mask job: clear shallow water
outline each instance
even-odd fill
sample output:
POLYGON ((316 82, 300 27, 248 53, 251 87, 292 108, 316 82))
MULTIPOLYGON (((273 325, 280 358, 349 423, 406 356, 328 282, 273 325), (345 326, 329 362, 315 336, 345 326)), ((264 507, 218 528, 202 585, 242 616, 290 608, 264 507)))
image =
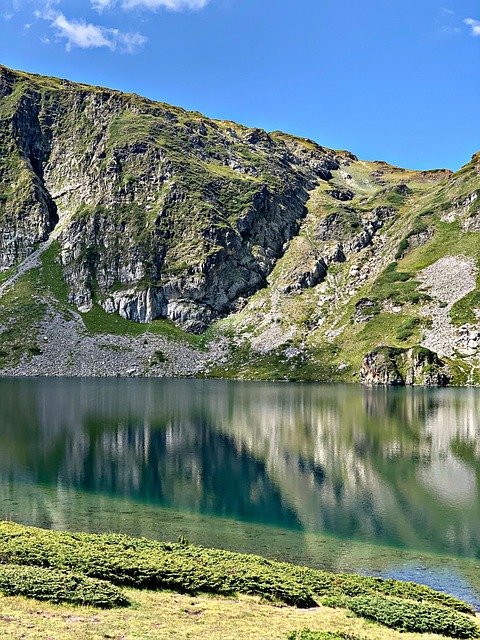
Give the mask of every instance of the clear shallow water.
POLYGON ((480 391, 469 389, 365 389, 357 386, 189 380, 0 379, 0 518, 51 528, 96 531, 119 531, 161 539, 175 539, 181 533, 195 543, 250 552, 339 571, 357 571, 416 580, 461 596, 480 608, 480 391))

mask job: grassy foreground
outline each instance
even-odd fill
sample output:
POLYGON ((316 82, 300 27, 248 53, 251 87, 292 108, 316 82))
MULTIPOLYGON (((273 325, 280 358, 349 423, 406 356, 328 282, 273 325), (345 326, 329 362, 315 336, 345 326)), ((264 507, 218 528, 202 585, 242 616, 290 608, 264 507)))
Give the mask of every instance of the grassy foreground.
POLYGON ((401 633, 351 616, 344 610, 324 607, 302 610, 291 607, 277 607, 261 602, 255 597, 220 598, 203 595, 194 597, 167 592, 154 592, 126 589, 125 593, 135 604, 128 609, 102 610, 86 607, 41 603, 21 597, 0 598, 0 637, 9 639, 102 640, 109 638, 119 640, 184 640, 193 638, 203 640, 286 640, 291 631, 306 628, 314 630, 341 631, 363 639, 374 640, 438 640, 440 636, 432 634, 401 633))
MULTIPOLYGON (((311 640, 318 637, 317 632, 339 632, 339 640, 395 638, 399 632, 420 631, 424 638, 438 634, 459 638, 478 638, 480 632, 471 607, 452 597, 412 583, 329 573, 267 560, 260 557, 192 546, 184 540, 175 544, 139 539, 117 534, 101 535, 55 532, 8 523, 0 523, 0 638, 115 638, 120 639, 165 638, 280 638, 295 637, 311 640)), ((403 639, 413 634, 402 633, 403 639)))

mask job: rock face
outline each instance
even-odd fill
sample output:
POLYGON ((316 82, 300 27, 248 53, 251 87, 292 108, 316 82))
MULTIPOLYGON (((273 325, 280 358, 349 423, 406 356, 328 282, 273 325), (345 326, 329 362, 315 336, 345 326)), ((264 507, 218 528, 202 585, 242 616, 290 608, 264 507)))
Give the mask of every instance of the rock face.
POLYGON ((372 385, 380 385, 407 386, 414 385, 437 386, 448 386, 451 376, 448 369, 435 353, 425 348, 400 349, 386 346, 381 346, 365 355, 360 372, 360 381, 365 384, 372 385))
POLYGON ((207 118, 198 113, 115 91, 0 68, 0 374, 68 373, 82 375, 105 346, 118 355, 101 359, 97 375, 116 375, 115 363, 124 360, 140 375, 200 373, 212 376, 351 381, 360 379, 367 384, 480 384, 480 293, 477 282, 480 257, 480 154, 460 170, 412 171, 377 161, 361 161, 349 152, 326 149, 311 140, 207 118), (199 346, 190 369, 182 358, 173 366, 175 348, 169 342, 199 346), (116 348, 128 353, 128 337, 145 333, 163 334, 156 351, 150 338, 139 338, 129 356, 119 357, 116 348), (202 348, 218 353, 208 340, 223 344, 219 360, 204 358, 202 348), (66 340, 56 351, 56 368, 47 362, 53 351, 45 345, 59 344, 61 334, 66 340), (155 351, 168 352, 169 367, 160 367, 155 351), (97 337, 104 334, 120 338, 110 342, 97 337), (202 339, 183 332, 202 334, 212 328, 202 339), (92 337, 89 350, 84 335, 92 337))
POLYGON ((38 242, 46 239, 59 220, 66 223, 61 235, 61 261, 70 290, 69 301, 84 311, 97 301, 107 310, 142 323, 160 316, 167 317, 194 331, 204 330, 211 320, 229 312, 239 297, 249 296, 265 284, 268 275, 305 216, 308 193, 321 179, 328 179, 344 158, 311 142, 307 147, 299 139, 285 139, 229 123, 225 125, 182 110, 112 91, 83 87, 68 82, 17 74, 0 66, 0 86, 3 109, 1 140, 9 140, 8 169, 3 169, 1 177, 4 188, 1 203, 1 269, 7 269, 30 253, 38 242))
POLYGON ((376 385, 382 385, 403 386, 405 383, 403 378, 398 369, 398 365, 397 358, 402 354, 402 350, 384 346, 376 349, 365 355, 360 372, 360 381, 365 384, 376 385))
MULTIPOLYGON (((12 111, 9 118, 4 118, 4 109, 0 109, 0 141, 3 151, 0 161, 2 189, 0 195, 0 271, 4 271, 29 255, 39 242, 46 240, 58 221, 57 208, 45 185, 43 167, 49 152, 49 143, 40 126, 39 119, 40 106, 38 102, 31 103, 26 95, 18 96, 18 108, 12 111)), ((0 68, 0 102, 3 104, 15 101, 15 85, 14 76, 0 68)))

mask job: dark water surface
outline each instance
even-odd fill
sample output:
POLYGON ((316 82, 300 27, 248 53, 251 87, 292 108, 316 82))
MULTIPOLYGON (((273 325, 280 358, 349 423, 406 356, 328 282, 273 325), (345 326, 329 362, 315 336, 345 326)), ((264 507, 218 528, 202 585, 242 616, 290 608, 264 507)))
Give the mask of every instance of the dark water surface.
POLYGON ((357 571, 417 580, 458 595, 480 607, 480 389, 365 389, 358 386, 225 381, 136 379, 0 379, 0 518, 51 528, 123 532, 162 539, 176 539, 180 533, 195 543, 257 553, 333 570, 357 571))

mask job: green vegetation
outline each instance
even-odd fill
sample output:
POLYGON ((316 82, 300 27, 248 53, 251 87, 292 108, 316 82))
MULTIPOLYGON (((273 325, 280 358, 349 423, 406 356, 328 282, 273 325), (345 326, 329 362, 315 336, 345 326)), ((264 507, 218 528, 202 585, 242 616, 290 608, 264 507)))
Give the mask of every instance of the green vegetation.
MULTIPOLYGON (((398 248, 397 252, 395 256, 395 260, 401 259, 408 248, 410 243, 409 239, 426 231, 427 231, 428 227, 424 221, 421 216, 416 216, 413 221, 411 230, 407 234, 401 241, 398 248)), ((421 215, 425 216, 430 211, 426 211, 421 215)))
POLYGON ((228 365, 216 365, 209 373, 209 377, 230 378, 245 378, 263 380, 288 380, 292 382, 304 380, 339 380, 339 372, 335 362, 335 356, 338 351, 337 345, 333 343, 309 349, 308 353, 292 340, 287 340, 284 344, 265 353, 254 352, 247 342, 239 345, 232 342, 228 365))
POLYGON ((480 629, 474 620, 464 615, 429 604, 397 601, 377 596, 352 597, 345 603, 348 608, 357 615, 366 619, 378 622, 388 627, 403 631, 410 631, 420 633, 434 633, 455 638, 476 638, 480 636, 480 629))
POLYGON ((164 543, 117 534, 101 535, 49 531, 8 523, 0 523, 0 545, 3 557, 8 563, 48 567, 76 572, 123 586, 147 589, 172 589, 181 593, 207 592, 222 595, 238 593, 261 596, 267 599, 301 607, 314 606, 316 596, 355 596, 361 594, 382 594, 441 605, 459 611, 473 613, 470 606, 452 597, 419 585, 359 576, 335 574, 268 560, 260 557, 193 546, 185 543, 164 543))
POLYGON ((23 354, 30 358, 38 353, 37 337, 38 333, 38 324, 44 317, 46 310, 46 306, 39 296, 40 280, 38 269, 32 269, 17 280, 12 288, 3 294, 0 307, 0 325, 6 327, 1 334, 1 344, 0 367, 14 365, 19 362, 23 354))
POLYGON ((295 631, 288 634, 288 640, 358 640, 358 637, 348 634, 339 632, 317 631, 312 631, 309 629, 304 628, 303 630, 299 631, 295 631))
POLYGON ((450 316, 451 320, 454 325, 461 325, 467 323, 476 324, 478 320, 475 310, 480 310, 480 291, 477 289, 468 294, 453 305, 450 311, 450 316))
POLYGON ((107 313, 103 308, 95 304, 90 311, 81 314, 83 321, 88 332, 93 335, 102 335, 106 334, 130 336, 134 337, 143 335, 148 333, 161 335, 202 348, 205 340, 200 336, 190 334, 182 330, 169 320, 165 319, 159 319, 149 323, 137 323, 126 319, 116 314, 107 313))
POLYGON ((31 529, 5 524, 0 527, 0 543, 4 558, 13 563, 50 567, 78 572, 122 586, 153 589, 172 589, 181 593, 207 592, 228 596, 237 592, 255 595, 301 607, 315 606, 311 591, 288 573, 288 565, 280 573, 274 564, 262 559, 219 551, 215 552, 179 544, 170 545, 118 535, 95 536, 83 534, 68 534, 31 529))
POLYGON ((427 295, 417 290, 418 283, 413 278, 414 274, 410 272, 397 270, 398 262, 391 262, 377 279, 372 290, 372 298, 379 301, 390 300, 395 303, 401 304, 410 303, 415 304, 422 300, 428 299, 427 295))
POLYGON ((58 259, 61 244, 57 241, 52 243, 48 249, 41 255, 41 270, 40 275, 43 286, 60 302, 66 304, 68 300, 68 286, 64 278, 62 267, 58 259))
POLYGON ((6 596, 21 595, 40 600, 58 603, 63 602, 103 608, 107 608, 127 606, 129 601, 118 588, 108 582, 64 571, 37 567, 7 565, 0 567, 0 592, 6 596))
POLYGON ((402 342, 409 339, 414 335, 416 330, 421 324, 421 320, 417 317, 414 316, 409 318, 403 322, 399 327, 396 334, 396 339, 402 342))
MULTIPOLYGON (((348 152, 323 148, 314 141, 277 131, 270 133, 231 122, 210 120, 201 114, 128 94, 0 68, 7 94, 0 101, 2 152, 0 156, 0 223, 14 231, 15 244, 9 244, 11 268, 0 275, 0 284, 12 276, 22 256, 30 253, 49 232, 57 216, 41 183, 45 162, 51 162, 48 190, 54 195, 63 227, 58 240, 43 254, 41 268, 25 274, 2 298, 0 368, 41 356, 37 335, 41 325, 48 335, 49 310, 72 319, 71 294, 65 280, 91 294, 94 307, 82 316, 87 333, 138 337, 151 332, 201 349, 218 338, 229 343, 230 351, 201 375, 263 379, 356 381, 364 355, 380 345, 411 348, 418 346, 428 325, 429 296, 422 289, 418 272, 445 256, 467 256, 480 267, 478 154, 459 171, 411 171, 379 162, 361 161, 348 152), (102 311, 103 300, 123 290, 144 291, 150 287, 162 287, 176 299, 214 309, 222 318, 204 336, 191 336, 166 320, 142 326, 102 311), (11 140, 11 120, 19 106, 38 115, 40 127, 47 126, 55 138, 50 159, 28 155, 43 146, 22 136, 11 140), (355 306, 367 298, 372 303, 363 314, 355 306)), ((478 288, 453 306, 450 315, 454 325, 478 322, 474 311, 480 307, 478 288)), ((476 379, 476 373, 466 374, 471 361, 458 350, 451 364, 454 384, 476 379)), ((163 362, 164 354, 148 353, 150 365, 163 362)), ((205 326, 194 318, 195 331, 205 326)))
POLYGON ((464 255, 477 258, 480 257, 479 236, 477 232, 461 232, 458 221, 452 222, 446 222, 436 221, 434 235, 430 241, 408 253, 399 264, 402 270, 409 271, 416 271, 427 267, 446 255, 464 255))
MULTIPOLYGON (((230 606, 227 601, 201 598, 200 593, 238 598, 234 605, 241 608, 248 605, 252 614, 252 601, 244 598, 258 596, 264 601, 279 602, 296 607, 315 607, 318 602, 327 607, 347 609, 356 615, 394 629, 424 633, 438 633, 455 638, 479 638, 480 630, 473 618, 466 615, 474 613, 470 606, 452 597, 415 584, 354 575, 335 574, 268 560, 261 557, 193 546, 183 537, 176 543, 164 543, 117 534, 100 535, 49 531, 5 522, 0 524, 0 550, 4 565, 0 567, 0 592, 9 596, 21 595, 49 602, 79 604, 102 608, 124 607, 134 601, 136 606, 129 618, 137 629, 137 638, 150 636, 140 634, 142 615, 134 612, 162 598, 164 611, 154 617, 168 624, 162 616, 173 614, 171 609, 196 616, 211 608, 225 613, 230 606), (176 593, 171 603, 169 594, 145 596, 131 587, 151 591, 170 589, 176 593), (189 607, 179 610, 178 604, 183 602, 189 607), (124 587, 127 592, 121 592, 115 585, 124 587), (189 599, 182 600, 182 594, 189 594, 189 599)), ((287 636, 293 640, 357 640, 358 625, 338 627, 340 616, 330 617, 328 608, 319 610, 314 624, 321 624, 324 631, 311 631, 307 628, 292 632, 287 636)), ((277 626, 275 608, 267 616, 275 621, 267 637, 277 638, 282 625, 277 626)), ((248 637, 241 623, 235 630, 237 638, 248 637)), ((300 619, 288 613, 290 628, 297 626, 300 619)), ((313 618, 307 613, 302 619, 313 628, 313 618)), ((4 614, 10 605, 1 603, 4 614)), ((59 638, 71 638, 66 632, 59 638)), ((115 627, 121 623, 115 617, 115 627)), ((218 637, 210 631, 212 639, 218 637)))

